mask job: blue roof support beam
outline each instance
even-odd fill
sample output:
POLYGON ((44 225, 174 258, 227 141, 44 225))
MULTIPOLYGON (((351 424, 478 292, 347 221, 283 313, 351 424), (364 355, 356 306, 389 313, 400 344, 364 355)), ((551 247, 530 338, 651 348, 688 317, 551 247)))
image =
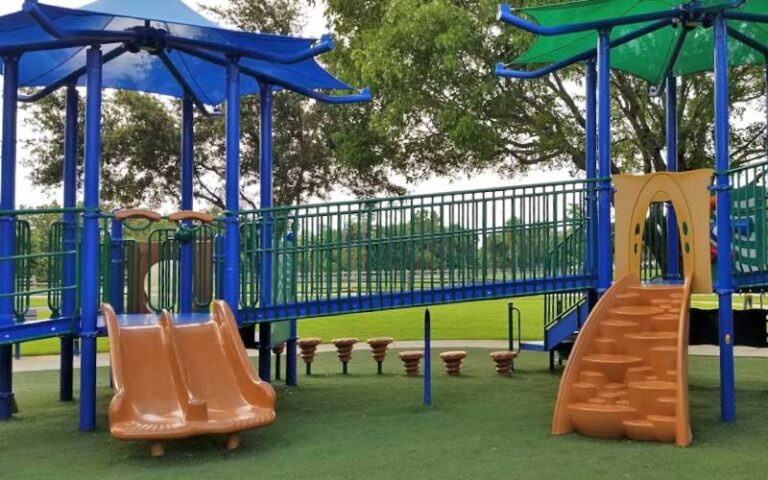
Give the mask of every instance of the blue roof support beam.
POLYGON ((0 55, 15 54, 19 54, 27 52, 43 51, 48 50, 83 47, 87 47, 93 43, 92 41, 82 40, 65 40, 57 39, 52 41, 47 41, 35 43, 29 43, 14 45, 7 45, 0 48, 0 55))
POLYGON ((768 48, 764 45, 750 37, 731 27, 727 27, 727 32, 729 36, 737 40, 743 44, 759 52, 765 56, 768 56, 768 48))
POLYGON ((176 67, 165 51, 160 51, 157 56, 166 67, 177 83, 181 86, 185 93, 185 98, 183 101, 191 100, 201 113, 207 117, 217 117, 221 116, 217 112, 209 111, 205 104, 194 91, 181 73, 176 67))
POLYGON ((668 83, 668 79, 670 75, 673 75, 674 68, 677 63, 681 52, 686 40, 689 30, 685 27, 681 27, 683 28, 682 32, 677 40, 664 68, 664 77, 659 85, 651 88, 651 96, 657 96, 662 94, 668 83))
MULTIPOLYGON (((586 101, 585 124, 585 135, 586 139, 585 152, 585 168, 588 181, 593 181, 597 179, 597 100, 596 96, 597 80, 596 64, 594 60, 588 60, 585 66, 585 85, 586 89, 585 96, 586 101)), ((597 279, 597 258, 598 254, 597 243, 597 232, 598 220, 597 199, 595 187, 595 183, 590 183, 586 194, 587 222, 586 242, 587 248, 586 256, 587 272, 597 279)))
MULTIPOLYGON (((597 102, 598 130, 598 162, 599 166, 598 201, 598 245, 611 245, 611 198, 612 194, 611 179, 611 105, 610 82, 611 73, 610 44, 610 32, 606 30, 600 32, 598 39, 597 72, 597 78, 598 98, 597 102)), ((613 267, 612 248, 603 248, 598 250, 597 264, 598 268, 597 290, 600 295, 610 288, 612 281, 613 267)))
MULTIPOLYGON (((189 97, 185 97, 182 102, 181 155, 181 211, 192 211, 194 207, 194 191, 193 187, 194 169, 194 107, 193 100, 189 97)), ((195 241, 186 241, 181 243, 180 250, 180 289, 179 296, 181 313, 191 313, 193 308, 194 253, 195 241)), ((186 221, 185 226, 191 226, 191 222, 186 221)))
MULTIPOLYGON (((27 103, 36 102, 55 92, 59 89, 63 87, 71 84, 87 73, 87 65, 80 68, 50 85, 30 95, 19 97, 19 101, 27 103)), ((103 55, 102 60, 102 66, 128 52, 127 46, 120 46, 103 55)))
POLYGON ((116 31, 96 30, 74 30, 62 28, 55 24, 41 8, 36 1, 26 0, 23 5, 22 10, 28 14, 38 25, 50 35, 59 39, 78 42, 103 43, 111 43, 128 42, 136 40, 140 38, 139 34, 135 32, 124 31, 120 32, 116 31))
POLYGON ((731 251, 732 244, 731 205, 730 185, 728 171, 730 165, 729 138, 730 133, 729 122, 729 73, 727 31, 726 18, 719 14, 714 20, 714 78, 715 100, 715 152, 716 174, 715 181, 718 246, 716 291, 718 298, 721 392, 721 414, 723 421, 730 422, 735 420, 735 392, 733 311, 732 302, 733 285, 731 251))
MULTIPOLYGON (((273 206, 273 88, 271 84, 260 83, 260 92, 260 208, 262 212, 260 239, 259 308, 269 308, 272 304, 273 296, 272 292, 273 280, 273 218, 270 210, 273 206)), ((260 324, 259 329, 259 375, 262 380, 269 382, 271 378, 271 324, 260 324)))
POLYGON ((236 313, 239 307, 240 247, 239 220, 240 196, 240 70, 237 58, 228 58, 226 65, 227 98, 226 117, 226 200, 224 254, 223 293, 223 298, 236 313))
POLYGON ((605 29, 609 29, 614 27, 648 22, 650 21, 668 19, 679 19, 683 17, 684 11, 677 9, 650 13, 582 23, 565 25, 554 27, 545 27, 524 19, 515 15, 511 6, 507 4, 500 5, 497 17, 498 20, 534 34, 542 36, 553 36, 605 29))
MULTIPOLYGON (((665 82, 666 102, 666 148, 667 172, 678 172, 678 124, 677 79, 672 75, 668 75, 665 82)), ((668 279, 676 280, 680 278, 680 240, 676 215, 672 203, 666 203, 667 212, 666 225, 667 233, 667 268, 666 275, 668 279)))
MULTIPOLYGON (((597 58, 597 48, 593 48, 582 53, 569 58, 560 62, 555 63, 538 70, 530 71, 517 70, 507 69, 505 65, 501 63, 497 65, 496 70, 497 75, 504 78, 531 79, 540 78, 549 74, 567 67, 579 62, 597 58)), ((624 36, 610 40, 610 48, 616 48, 653 32, 659 30, 672 24, 673 20, 666 19, 658 21, 644 27, 624 36)))
POLYGON ((87 53, 87 80, 84 176, 84 203, 81 269, 81 334, 82 339, 81 356, 81 380, 80 431, 93 431, 96 426, 96 360, 97 318, 99 307, 99 248, 100 236, 99 227, 101 138, 102 76, 102 52, 98 46, 92 46, 87 53))
MULTIPOLYGON (((0 165, 0 210, 7 211, 15 210, 16 196, 16 159, 18 112, 19 58, 15 56, 6 56, 4 60, 2 121, 2 145, 0 165)), ((14 403, 12 346, 3 344, 0 348, 0 420, 9 420, 12 416, 14 403)), ((3 240, 0 244, 0 258, 11 258, 15 253, 15 218, 9 215, 5 215, 0 218, 0 236, 3 240)), ((0 294, 5 295, 15 293, 15 261, 0 261, 0 294)), ((11 295, 0 298, 0 327, 14 324, 14 299, 11 295)))
POLYGON ((163 40, 167 46, 174 48, 185 46, 189 46, 209 50, 217 51, 229 56, 240 56, 280 64, 292 64, 313 58, 321 54, 331 51, 335 48, 335 44, 331 35, 326 34, 313 46, 301 51, 288 55, 269 54, 248 49, 230 47, 218 43, 208 42, 203 40, 184 38, 168 35, 163 36, 163 40))
MULTIPOLYGON (((66 103, 65 137, 63 171, 63 208, 72 209, 76 208, 77 192, 78 129, 79 99, 78 92, 74 83, 67 86, 66 103)), ((60 401, 72 401, 73 395, 74 337, 65 335, 61 339, 60 368, 60 401)), ((63 247, 66 252, 75 252, 77 247, 77 221, 75 212, 69 211, 63 214, 63 247)), ((62 259, 62 283, 65 287, 77 285, 77 275, 76 254, 67 254, 62 259)), ((74 318, 76 305, 76 289, 67 289, 62 292, 62 304, 61 317, 74 318)))
MULTIPOLYGON (((368 102, 373 98, 370 89, 366 88, 353 95, 327 95, 308 89, 284 82, 271 75, 256 71, 254 69, 241 66, 240 71, 262 83, 266 83, 293 91, 307 97, 324 103, 333 104, 344 104, 368 102)), ((226 65, 226 60, 213 54, 197 49, 182 47, 178 48, 178 50, 216 65, 226 65)))
POLYGON ((730 20, 735 20, 749 22, 764 23, 768 23, 768 15, 764 14, 749 13, 743 12, 731 11, 727 11, 722 14, 725 19, 730 20))

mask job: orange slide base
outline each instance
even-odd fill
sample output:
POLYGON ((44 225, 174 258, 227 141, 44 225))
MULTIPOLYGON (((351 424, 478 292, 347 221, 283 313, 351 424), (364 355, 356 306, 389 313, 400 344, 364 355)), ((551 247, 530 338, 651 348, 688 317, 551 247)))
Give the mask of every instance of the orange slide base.
POLYGON ((675 442, 680 446, 688 446, 692 441, 689 419, 687 360, 691 277, 687 278, 684 285, 645 286, 640 284, 637 275, 633 273, 616 282, 606 293, 593 311, 579 335, 566 367, 560 386, 553 422, 552 434, 565 434, 575 431, 588 436, 607 438, 627 438, 646 441, 675 442))
POLYGON ((110 305, 104 305, 103 310, 109 333, 111 363, 115 392, 109 408, 110 432, 116 439, 153 441, 152 455, 163 455, 162 441, 209 434, 228 434, 227 448, 234 449, 239 445, 238 432, 271 424, 275 419, 275 392, 271 385, 260 380, 243 346, 232 311, 225 302, 217 301, 214 306, 213 318, 195 322, 175 324, 169 312, 162 312, 157 323, 154 316, 147 316, 148 321, 138 324, 121 321, 110 305))

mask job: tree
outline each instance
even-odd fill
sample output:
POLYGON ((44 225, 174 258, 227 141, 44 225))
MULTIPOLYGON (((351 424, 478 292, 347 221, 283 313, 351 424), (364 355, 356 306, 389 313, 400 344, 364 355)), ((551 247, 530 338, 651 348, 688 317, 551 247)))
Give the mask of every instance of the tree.
MULTIPOLYGON (((511 60, 527 50, 533 36, 494 21, 498 0, 328 0, 327 15, 343 46, 332 58, 335 70, 353 83, 371 85, 377 100, 369 107, 358 107, 357 115, 365 120, 356 123, 357 143, 386 150, 389 165, 412 179, 435 173, 443 174, 468 173, 490 168, 510 177, 535 165, 584 169, 583 69, 575 67, 536 81, 501 80, 494 75, 493 68, 498 61, 511 60)), ((617 71, 612 74, 614 122, 614 171, 664 171, 664 111, 661 100, 649 98, 649 84, 617 71)), ((679 165, 684 170, 712 165, 713 151, 712 143, 713 104, 711 75, 683 77, 679 91, 680 127, 679 165)), ((764 122, 746 117, 746 106, 763 95, 763 84, 755 68, 738 68, 734 74, 731 96, 736 106, 733 111, 732 164, 738 165, 763 155, 764 122)), ((553 2, 533 0, 526 5, 553 2)))
MULTIPOLYGON (((180 111, 179 102, 156 96, 117 90, 106 95, 103 112, 102 198, 106 201, 125 207, 139 205, 156 207, 180 196, 179 179, 180 111)), ((356 194, 367 195, 377 192, 403 193, 401 189, 388 182, 384 169, 377 163, 345 164, 342 156, 348 142, 343 135, 338 135, 329 128, 331 114, 340 115, 347 107, 321 105, 287 92, 275 94, 274 123, 274 179, 276 204, 293 204, 324 195, 341 184, 356 194)), ((42 186, 55 186, 61 182, 64 123, 64 96, 62 91, 28 107, 28 124, 36 133, 29 143, 31 154, 26 160, 35 183, 42 186)), ((197 117, 195 137, 195 196, 215 208, 224 209, 225 140, 223 119, 197 117)), ((244 30, 295 35, 301 29, 300 0, 273 0, 269 2, 238 0, 211 10, 228 24, 244 30)), ((248 96, 241 101, 242 124, 241 151, 241 197, 244 208, 257 208, 259 170, 259 99, 248 96)), ((80 118, 80 140, 82 152, 83 114, 80 118)))

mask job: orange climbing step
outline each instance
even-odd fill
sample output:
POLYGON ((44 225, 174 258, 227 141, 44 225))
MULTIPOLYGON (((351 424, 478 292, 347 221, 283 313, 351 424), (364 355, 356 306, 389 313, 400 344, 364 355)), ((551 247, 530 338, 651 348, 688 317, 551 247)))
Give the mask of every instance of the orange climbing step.
POLYGON ((553 434, 566 434, 574 431, 587 436, 606 438, 626 438, 645 441, 674 442, 681 446, 688 446, 692 439, 689 418, 687 360, 690 298, 692 279, 687 277, 684 285, 642 286, 636 273, 630 273, 615 283, 596 306, 578 337, 561 381, 552 427, 553 434))
POLYGON ((109 333, 110 353, 115 392, 109 408, 110 432, 114 437, 123 440, 153 440, 152 455, 162 455, 162 441, 207 434, 230 434, 226 448, 236 448, 238 444, 237 432, 271 424, 275 419, 275 392, 269 384, 260 380, 246 353, 232 312, 225 302, 216 301, 212 320, 208 314, 197 315, 194 321, 174 321, 169 313, 164 312, 159 316, 145 315, 137 321, 135 316, 118 317, 109 304, 102 307, 109 333))

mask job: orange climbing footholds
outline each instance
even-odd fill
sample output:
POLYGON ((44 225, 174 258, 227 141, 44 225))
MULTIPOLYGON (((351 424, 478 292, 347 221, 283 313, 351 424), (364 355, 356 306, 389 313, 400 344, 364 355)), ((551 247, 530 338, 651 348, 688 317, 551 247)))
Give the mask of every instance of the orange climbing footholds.
POLYGON ((385 337, 381 338, 371 338, 366 341, 371 348, 373 360, 377 362, 377 372, 380 376, 382 374, 383 362, 386 357, 388 348, 394 341, 392 338, 385 337))
POLYGON ((302 338, 297 341, 300 351, 300 355, 306 366, 306 375, 311 375, 311 369, 316 353, 317 347, 321 344, 322 340, 319 338, 302 338))
POLYGON ((398 357, 400 358, 404 365, 406 376, 410 377, 414 377, 419 376, 420 363, 425 354, 421 351, 403 351, 398 353, 398 357))
POLYGON ((448 352, 444 352, 440 354, 440 357, 443 361, 445 365, 446 373, 451 376, 456 376, 460 375, 463 359, 467 357, 467 353, 463 351, 452 351, 448 352))
POLYGON ((332 340, 332 342, 336 347, 339 359, 342 363, 342 373, 346 375, 348 372, 348 364, 351 360, 354 346, 359 340, 356 338, 342 338, 332 340))
POLYGON ((513 370, 514 361, 517 357, 517 352, 511 351, 497 351, 490 354, 491 359, 494 361, 497 374, 504 376, 509 376, 513 370))

